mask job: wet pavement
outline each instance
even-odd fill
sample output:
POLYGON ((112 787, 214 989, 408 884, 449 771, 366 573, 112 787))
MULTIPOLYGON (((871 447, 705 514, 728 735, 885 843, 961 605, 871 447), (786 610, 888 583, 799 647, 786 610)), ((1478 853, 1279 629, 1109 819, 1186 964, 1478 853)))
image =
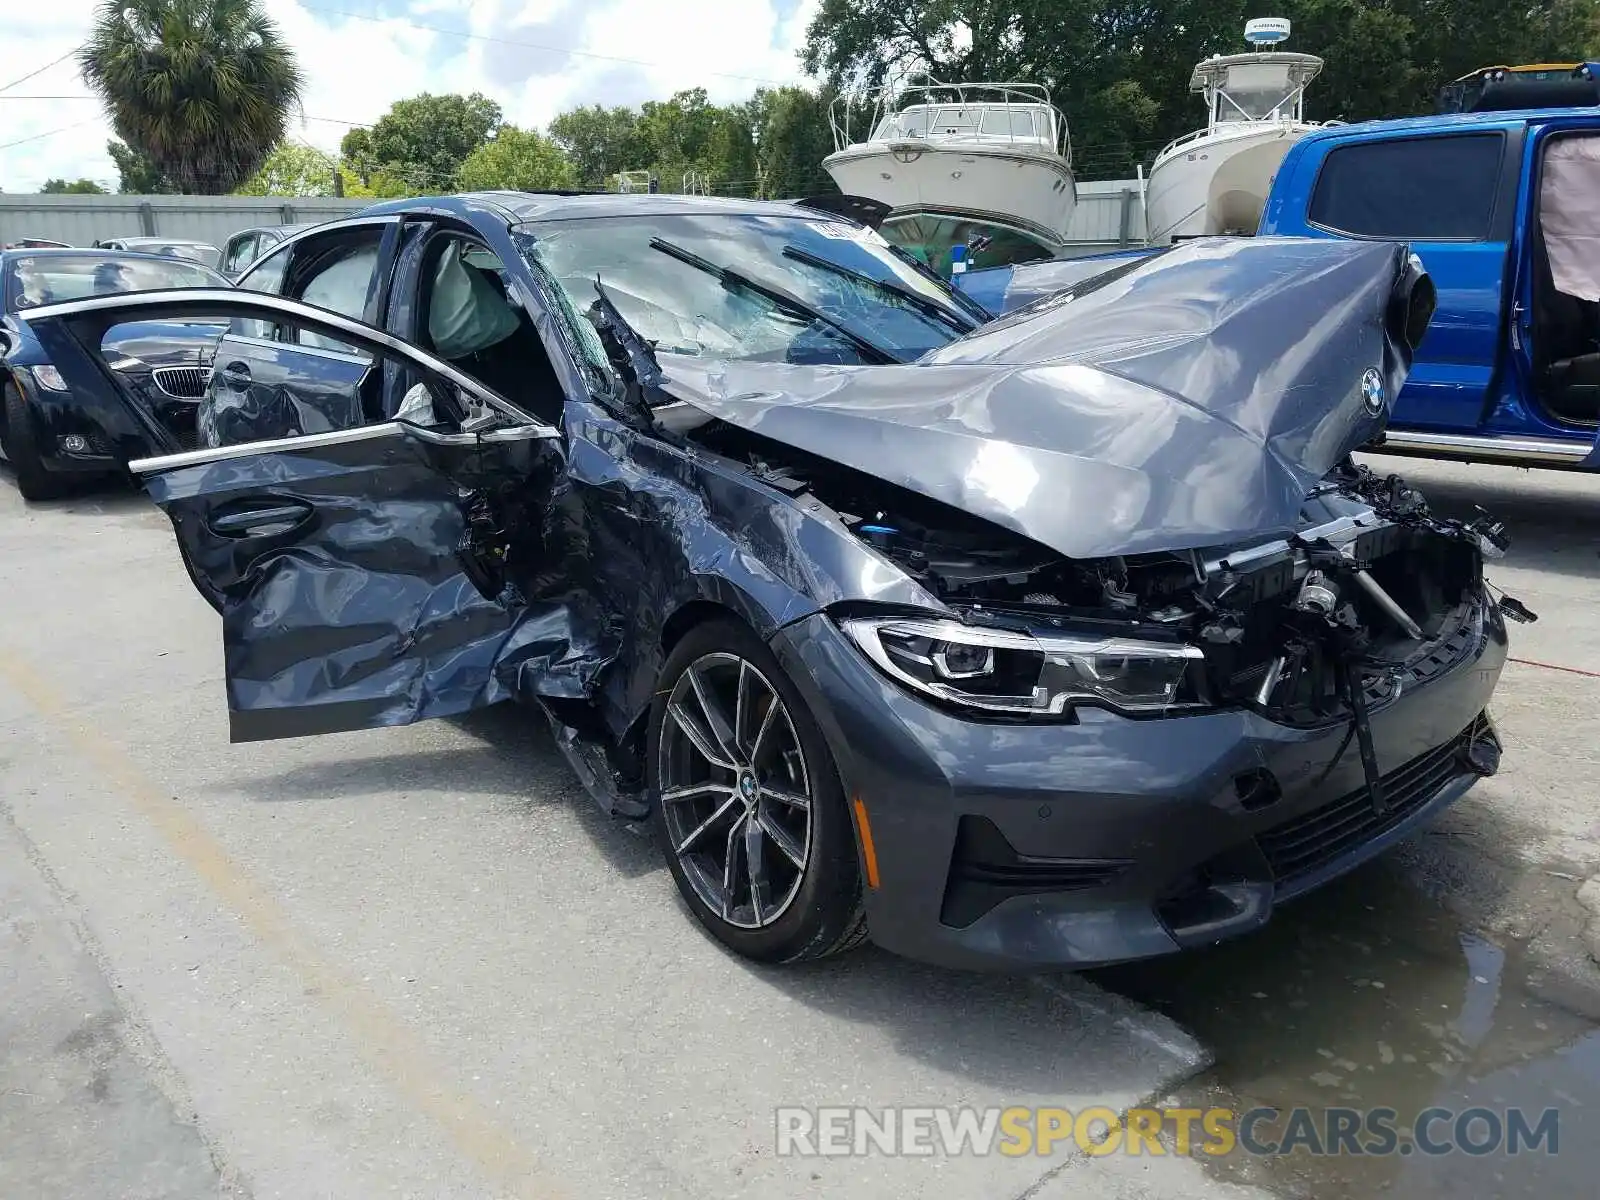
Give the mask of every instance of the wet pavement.
MULTIPOLYGON (((1285 1197, 1350 1200, 1388 1193, 1410 1197, 1592 1196, 1600 1163, 1600 1024, 1531 993, 1531 970, 1516 942, 1499 945, 1467 929, 1392 862, 1380 861, 1280 911, 1262 933, 1181 958, 1097 972, 1094 981, 1170 1015, 1216 1053, 1214 1067, 1184 1084, 1173 1099, 1183 1108, 1392 1108, 1403 1132, 1423 1109, 1522 1108, 1533 1128, 1546 1108, 1559 1108, 1558 1152, 1425 1155, 1402 1134, 1395 1154, 1254 1156, 1238 1151, 1219 1159, 1196 1155, 1218 1177, 1285 1197)), ((1277 1141, 1285 1125, 1262 1123, 1258 1140, 1277 1141)), ((1428 1127, 1435 1142, 1449 1135, 1453 1120, 1428 1127)), ((1469 1136, 1485 1136, 1480 1122, 1469 1136)))

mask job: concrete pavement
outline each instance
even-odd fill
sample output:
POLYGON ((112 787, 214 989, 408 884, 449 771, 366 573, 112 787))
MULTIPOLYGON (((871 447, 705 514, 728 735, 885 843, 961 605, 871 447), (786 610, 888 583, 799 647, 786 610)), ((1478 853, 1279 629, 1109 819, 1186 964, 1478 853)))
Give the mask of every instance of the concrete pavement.
POLYGON ((599 815, 560 762, 538 722, 511 708, 401 730, 230 747, 227 743, 217 620, 188 584, 163 516, 135 497, 103 496, 30 507, 0 486, 0 829, 7 894, 82 942, 54 967, 19 955, 18 1024, 5 1078, 26 1080, 83 1008, 97 1030, 143 1030, 106 1048, 139 1095, 100 1159, 64 1167, 84 1101, 65 1098, 20 1120, 0 1107, 0 1137, 18 1170, 39 1198, 143 1195, 128 1184, 142 1163, 167 1163, 164 1197, 222 1188, 263 1198, 480 1197, 1019 1197, 1224 1195, 1190 1163, 1062 1159, 775 1158, 772 1115, 776 1105, 1026 1104, 1126 1106, 1168 1089, 1206 1063, 1206 1050, 1169 1020, 1079 978, 1000 978, 936 972, 871 950, 801 970, 761 970, 725 955, 685 916, 652 845, 599 815), (26 883, 27 856, 53 883, 26 883))

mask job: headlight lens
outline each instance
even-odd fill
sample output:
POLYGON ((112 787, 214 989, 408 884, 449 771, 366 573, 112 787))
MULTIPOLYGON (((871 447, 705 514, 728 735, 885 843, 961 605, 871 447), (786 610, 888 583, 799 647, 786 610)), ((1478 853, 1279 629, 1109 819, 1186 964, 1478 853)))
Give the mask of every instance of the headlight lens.
POLYGON ((68 387, 60 373, 53 365, 46 364, 32 367, 32 374, 41 387, 54 391, 67 391, 68 387))
POLYGON ((1063 715, 1073 703, 1100 704, 1126 712, 1145 713, 1199 706, 1198 669, 1204 654, 1194 646, 1061 634, 1040 635, 976 627, 949 620, 890 617, 845 620, 842 628, 879 668, 900 682, 940 700, 990 712, 1039 717, 1063 715))

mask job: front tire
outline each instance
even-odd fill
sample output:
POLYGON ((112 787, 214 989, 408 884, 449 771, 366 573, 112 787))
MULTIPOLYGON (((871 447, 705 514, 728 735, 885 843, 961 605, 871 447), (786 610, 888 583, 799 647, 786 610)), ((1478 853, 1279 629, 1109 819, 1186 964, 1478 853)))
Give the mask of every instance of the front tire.
POLYGON ((52 500, 65 492, 64 482, 44 467, 37 443, 31 415, 23 398, 15 384, 8 382, 4 386, 5 433, 4 450, 14 472, 19 493, 26 501, 52 500))
POLYGON ((853 830, 835 763, 818 726, 770 650, 750 629, 732 620, 715 620, 693 629, 679 642, 665 664, 649 719, 648 766, 656 838, 686 904, 711 935, 739 954, 759 961, 781 963, 819 958, 854 947, 865 939, 866 927, 853 830))

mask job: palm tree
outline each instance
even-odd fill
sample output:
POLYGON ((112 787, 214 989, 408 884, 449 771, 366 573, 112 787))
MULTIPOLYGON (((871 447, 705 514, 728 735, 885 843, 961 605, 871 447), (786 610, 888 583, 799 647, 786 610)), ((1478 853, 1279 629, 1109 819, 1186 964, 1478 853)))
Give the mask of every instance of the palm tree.
POLYGON ((118 137, 143 154, 184 194, 225 194, 253 175, 284 136, 290 115, 297 109, 304 80, 293 53, 257 0, 102 0, 90 38, 77 55, 83 78, 101 97, 118 137))

